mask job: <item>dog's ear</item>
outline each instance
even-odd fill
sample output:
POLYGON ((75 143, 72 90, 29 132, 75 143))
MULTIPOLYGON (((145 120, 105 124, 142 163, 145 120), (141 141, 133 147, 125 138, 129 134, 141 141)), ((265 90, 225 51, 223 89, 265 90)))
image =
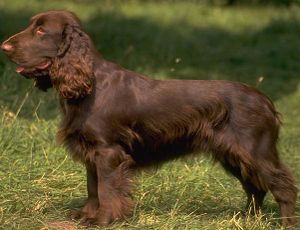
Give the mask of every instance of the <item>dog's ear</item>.
POLYGON ((63 40, 58 51, 57 56, 53 59, 53 64, 50 70, 51 81, 53 85, 58 91, 61 96, 66 99, 75 99, 82 98, 91 93, 93 85, 94 80, 93 67, 93 58, 91 52, 91 45, 90 39, 86 33, 84 33, 78 25, 73 25, 67 24, 64 29, 62 36, 63 40))

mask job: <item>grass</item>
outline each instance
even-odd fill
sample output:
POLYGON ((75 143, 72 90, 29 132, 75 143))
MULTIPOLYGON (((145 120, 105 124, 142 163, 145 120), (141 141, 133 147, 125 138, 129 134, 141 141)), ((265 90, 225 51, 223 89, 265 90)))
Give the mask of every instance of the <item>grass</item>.
MULTIPOLYGON (((274 100, 277 107, 284 117, 284 124, 281 131, 279 147, 283 161, 292 169, 299 187, 300 171, 300 54, 300 8, 294 5, 288 8, 262 7, 238 7, 230 8, 210 7, 190 2, 162 3, 155 3, 139 1, 77 1, 1 0, 0 5, 0 41, 27 25, 29 17, 40 11, 50 9, 68 9, 76 12, 83 21, 84 26, 95 42, 97 47, 106 58, 133 70, 161 79, 173 78, 214 79, 226 79, 240 81, 256 86, 274 100)), ((54 143, 56 128, 59 123, 59 111, 56 93, 51 91, 46 94, 32 88, 32 82, 26 80, 14 73, 14 66, 0 53, 0 223, 0 229, 80 229, 77 223, 68 221, 66 217, 68 210, 81 206, 86 195, 84 169, 80 164, 72 162, 63 148, 54 143)), ((146 171, 137 176, 138 185, 135 194, 136 204, 134 216, 125 223, 115 222, 106 229, 280 229, 279 210, 270 194, 266 199, 263 213, 254 218, 239 215, 245 204, 245 196, 239 183, 224 173, 218 165, 212 166, 211 161, 200 156, 195 159, 178 160, 164 165, 160 170, 146 171)), ((296 215, 300 216, 300 199, 297 200, 296 215)))

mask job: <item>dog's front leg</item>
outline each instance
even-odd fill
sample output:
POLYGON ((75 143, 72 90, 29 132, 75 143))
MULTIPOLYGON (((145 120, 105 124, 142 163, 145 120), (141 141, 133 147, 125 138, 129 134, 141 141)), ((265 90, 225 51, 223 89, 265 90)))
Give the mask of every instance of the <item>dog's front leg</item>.
POLYGON ((71 213, 71 218, 74 219, 80 219, 81 224, 87 225, 95 220, 97 215, 97 211, 99 207, 98 194, 98 187, 97 172, 94 164, 86 164, 87 185, 88 198, 87 199, 84 206, 81 210, 73 210, 71 213))
POLYGON ((134 162, 130 155, 126 154, 119 145, 114 147, 104 148, 99 149, 96 153, 94 162, 96 167, 97 175, 97 182, 99 207, 97 212, 96 223, 102 225, 106 225, 113 221, 117 219, 123 219, 127 217, 132 214, 133 207, 132 194, 132 171, 131 166, 133 166, 134 162))

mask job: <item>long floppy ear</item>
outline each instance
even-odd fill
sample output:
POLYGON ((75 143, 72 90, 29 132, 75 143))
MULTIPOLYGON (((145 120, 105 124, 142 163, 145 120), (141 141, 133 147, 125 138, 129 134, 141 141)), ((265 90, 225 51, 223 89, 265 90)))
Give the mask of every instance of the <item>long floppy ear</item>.
POLYGON ((91 93, 94 81, 93 66, 93 59, 92 54, 90 48, 90 41, 88 35, 83 32, 78 26, 70 25, 66 25, 63 34, 63 41, 58 51, 57 57, 54 58, 52 66, 50 70, 51 81, 53 85, 58 91, 61 96, 66 99, 77 99, 82 98, 91 93))

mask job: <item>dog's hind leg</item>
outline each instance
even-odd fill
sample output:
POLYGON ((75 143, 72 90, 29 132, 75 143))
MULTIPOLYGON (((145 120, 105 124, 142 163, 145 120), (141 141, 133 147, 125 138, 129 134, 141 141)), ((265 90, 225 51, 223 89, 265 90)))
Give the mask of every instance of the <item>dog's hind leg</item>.
POLYGON ((244 146, 235 145, 231 146, 230 151, 222 155, 218 154, 223 157, 218 159, 225 169, 239 179, 248 197, 248 205, 252 206, 253 210, 258 211, 262 204, 266 193, 269 189, 276 201, 279 205, 282 219, 282 224, 287 226, 295 224, 296 220, 294 216, 294 210, 297 194, 297 189, 293 178, 290 172, 280 161, 277 152, 276 143, 269 135, 268 137, 266 132, 264 138, 260 139, 256 138, 253 144, 249 144, 251 137, 248 141, 247 146, 253 147, 251 151, 246 151, 246 145, 244 146), (251 204, 252 198, 255 201, 251 204))
POLYGON ((276 201, 279 205, 282 219, 282 225, 288 226, 296 224, 296 219, 294 216, 294 211, 297 195, 297 188, 295 187, 295 183, 291 174, 289 170, 281 163, 277 165, 272 164, 269 162, 265 162, 260 165, 260 169, 262 178, 273 195, 276 201))
POLYGON ((247 196, 247 199, 246 210, 250 210, 250 213, 253 214, 259 212, 263 204, 263 201, 267 192, 267 190, 266 189, 262 189, 257 186, 252 182, 251 182, 250 178, 243 178, 241 171, 240 165, 239 163, 235 164, 227 159, 224 159, 224 160, 220 162, 224 169, 229 173, 235 177, 240 181, 245 192, 247 196))
POLYGON ((272 137, 269 132, 264 132, 263 136, 257 144, 255 149, 252 154, 255 155, 256 161, 257 172, 261 183, 270 190, 276 201, 279 205, 280 210, 282 219, 282 224, 287 226, 295 224, 296 220, 294 216, 294 211, 297 195, 297 189, 294 180, 290 171, 281 162, 278 156, 276 145, 276 138, 272 137))

